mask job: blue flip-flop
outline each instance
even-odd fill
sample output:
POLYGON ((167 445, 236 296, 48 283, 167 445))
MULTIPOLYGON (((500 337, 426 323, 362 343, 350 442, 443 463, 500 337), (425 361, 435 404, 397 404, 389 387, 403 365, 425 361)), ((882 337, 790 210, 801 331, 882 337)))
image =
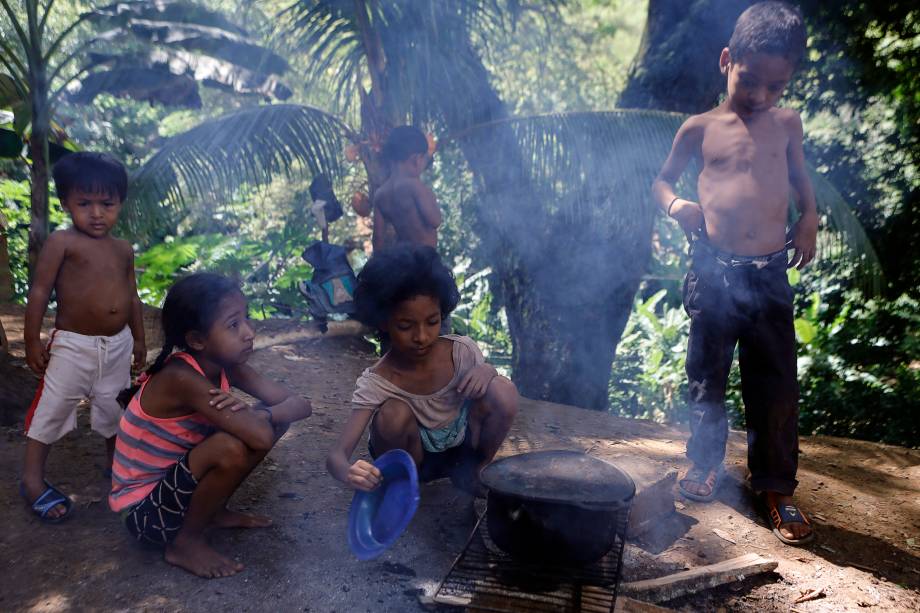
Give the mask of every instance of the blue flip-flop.
POLYGON ((20 494, 27 503, 34 514, 38 516, 43 522, 55 524, 62 522, 71 515, 73 508, 73 502, 59 490, 46 481, 43 481, 47 488, 35 500, 30 502, 23 483, 20 482, 20 494), (49 517, 48 514, 56 505, 64 505, 66 509, 63 515, 56 517, 49 517))

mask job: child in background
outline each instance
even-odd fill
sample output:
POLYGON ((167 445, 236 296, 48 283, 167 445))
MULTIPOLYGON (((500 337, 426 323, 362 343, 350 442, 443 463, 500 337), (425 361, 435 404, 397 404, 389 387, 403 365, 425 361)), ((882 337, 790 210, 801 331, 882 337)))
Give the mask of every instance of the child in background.
POLYGON ((262 376, 245 363, 253 351, 254 332, 248 317, 248 303, 235 282, 216 274, 198 273, 178 281, 167 293, 162 313, 164 345, 153 365, 142 375, 139 388, 128 391, 130 401, 119 425, 109 503, 112 510, 121 513, 130 534, 139 541, 164 546, 166 561, 204 578, 231 576, 244 567, 208 546, 203 533, 210 526, 229 528, 253 528, 271 525, 270 518, 230 511, 225 504, 275 444, 290 423, 310 416, 311 404, 287 388, 262 376), (230 393, 231 384, 262 402, 252 407, 230 393))
POLYGON ((43 378, 24 422, 27 439, 20 492, 34 513, 44 521, 56 523, 69 516, 73 507, 71 500, 45 480, 44 472, 51 445, 76 427, 76 407, 85 398, 91 398, 91 428, 105 437, 110 467, 121 410, 116 397, 129 382, 132 357, 138 369, 145 363, 146 353, 141 306, 136 287, 132 244, 111 236, 127 193, 127 174, 121 162, 101 153, 80 152, 63 157, 52 170, 61 206, 71 217, 72 227, 52 233, 39 254, 27 300, 24 334, 27 364, 43 378), (53 290, 57 301, 55 327, 46 346, 40 339, 42 321, 53 290))
POLYGON ((684 284, 684 304, 691 320, 686 366, 693 412, 687 454, 693 465, 678 485, 683 496, 706 503, 714 498, 722 470, 728 431, 724 397, 735 346, 739 344, 742 390, 748 434, 748 461, 753 489, 761 494, 774 534, 785 544, 800 545, 814 538, 809 520, 793 502, 798 458, 798 392, 792 291, 785 275, 788 266, 804 267, 814 257, 818 222, 814 195, 804 160, 802 122, 796 110, 775 107, 805 50, 806 33, 800 12, 784 2, 755 3, 740 16, 728 45, 721 53, 720 67, 727 80, 727 98, 714 110, 688 118, 677 133, 670 154, 653 186, 653 196, 666 215, 675 218, 692 242, 692 263, 684 284), (698 185, 699 203, 683 199, 674 193, 674 186, 692 157, 703 162, 698 185), (799 217, 787 244, 786 223, 791 185, 798 197, 799 217), (790 263, 786 252, 790 244, 795 251, 790 263))
POLYGON ((359 320, 388 334, 392 346, 381 359, 358 378, 352 401, 354 407, 338 441, 329 453, 326 466, 333 476, 353 488, 370 492, 380 484, 382 476, 378 469, 365 460, 349 460, 366 428, 370 428, 368 448, 372 459, 391 449, 404 449, 415 459, 422 483, 447 476, 459 487, 479 494, 479 471, 493 459, 510 428, 519 406, 516 387, 487 363, 473 339, 456 335, 438 335, 442 320, 455 308, 460 296, 453 278, 432 247, 405 245, 375 253, 359 275, 355 296, 359 320))
POLYGON ((419 179, 431 160, 428 139, 419 129, 412 126, 400 126, 393 129, 388 136, 383 148, 383 157, 390 165, 390 176, 375 192, 373 199, 373 222, 374 232, 372 241, 375 252, 390 246, 386 231, 388 225, 395 229, 395 243, 407 243, 437 247, 437 230, 443 219, 434 193, 419 179))

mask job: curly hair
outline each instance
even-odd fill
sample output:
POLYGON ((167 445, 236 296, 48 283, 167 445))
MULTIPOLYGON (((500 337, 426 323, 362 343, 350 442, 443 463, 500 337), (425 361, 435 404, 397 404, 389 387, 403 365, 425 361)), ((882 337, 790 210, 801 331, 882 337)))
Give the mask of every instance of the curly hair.
POLYGON ((733 61, 741 61, 747 56, 754 53, 765 53, 783 56, 796 66, 804 54, 806 46, 806 33, 802 15, 798 8, 784 2, 771 0, 754 4, 741 14, 736 22, 734 30, 728 45, 730 55, 733 61))
POLYGON ((435 249, 429 246, 411 245, 399 245, 374 254, 357 277, 358 282, 355 291, 356 316, 362 323, 378 329, 382 328, 396 306, 402 302, 418 296, 429 296, 439 301, 442 318, 446 318, 457 306, 460 297, 453 274, 441 261, 435 249))

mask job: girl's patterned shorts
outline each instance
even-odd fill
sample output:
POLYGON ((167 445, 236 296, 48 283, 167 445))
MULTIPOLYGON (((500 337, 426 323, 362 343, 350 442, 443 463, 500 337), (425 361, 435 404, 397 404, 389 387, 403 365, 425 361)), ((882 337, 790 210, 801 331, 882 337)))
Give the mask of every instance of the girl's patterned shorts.
POLYGON ((171 467, 150 493, 126 514, 125 523, 128 530, 138 541, 156 545, 167 545, 175 538, 181 528, 193 494, 198 482, 189 467, 187 454, 171 467))

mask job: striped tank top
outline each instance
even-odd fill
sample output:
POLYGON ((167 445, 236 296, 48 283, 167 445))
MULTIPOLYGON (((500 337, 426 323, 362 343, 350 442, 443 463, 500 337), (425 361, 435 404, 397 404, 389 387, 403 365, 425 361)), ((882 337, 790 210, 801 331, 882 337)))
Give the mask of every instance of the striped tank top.
MULTIPOLYGON (((112 470, 112 490, 109 497, 109 506, 114 511, 119 512, 130 508, 144 499, 177 461, 216 430, 210 421, 198 413, 169 418, 159 418, 148 415, 142 408, 141 401, 144 390, 150 379, 146 379, 132 398, 121 419, 117 435, 112 470)), ((184 360, 202 376, 206 376, 197 361, 188 353, 178 352, 169 357, 184 360)), ((221 371, 220 390, 229 391, 230 387, 226 374, 221 371)))

